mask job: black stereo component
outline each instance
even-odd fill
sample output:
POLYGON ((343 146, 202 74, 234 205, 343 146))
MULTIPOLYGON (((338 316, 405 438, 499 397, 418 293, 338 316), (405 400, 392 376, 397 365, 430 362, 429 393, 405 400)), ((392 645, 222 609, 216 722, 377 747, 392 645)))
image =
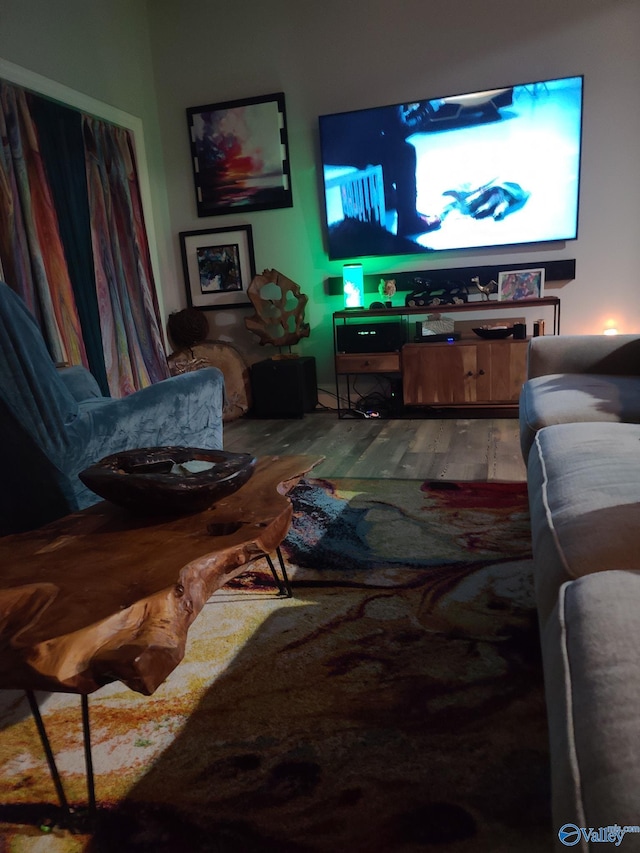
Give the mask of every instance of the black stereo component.
POLYGON ((399 351, 406 341, 405 327, 402 322, 390 321, 392 322, 364 323, 353 323, 336 326, 336 349, 338 353, 367 353, 399 351))
POLYGON ((251 413, 256 417, 276 418, 303 417, 304 413, 313 411, 318 403, 318 398, 315 357, 297 357, 299 358, 268 359, 252 364, 250 371, 253 408, 251 413))

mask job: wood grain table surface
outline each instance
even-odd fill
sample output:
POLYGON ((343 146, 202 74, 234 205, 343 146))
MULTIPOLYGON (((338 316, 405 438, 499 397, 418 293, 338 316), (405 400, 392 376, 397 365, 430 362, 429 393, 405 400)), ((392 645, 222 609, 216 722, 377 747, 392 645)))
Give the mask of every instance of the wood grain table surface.
POLYGON ((88 694, 111 681, 121 681, 136 692, 151 694, 183 658, 188 630, 209 597, 256 558, 276 551, 289 529, 293 509, 286 494, 300 478, 322 460, 322 456, 261 456, 251 479, 237 491, 203 512, 182 516, 154 517, 136 516, 106 501, 30 532, 0 538, 0 687, 88 694))

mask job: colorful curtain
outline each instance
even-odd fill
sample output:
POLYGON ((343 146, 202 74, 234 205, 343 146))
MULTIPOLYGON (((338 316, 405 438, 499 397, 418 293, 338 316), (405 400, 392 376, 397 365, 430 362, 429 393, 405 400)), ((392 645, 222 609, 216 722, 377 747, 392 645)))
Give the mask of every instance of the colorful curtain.
POLYGON ((87 116, 0 81, 0 261, 8 284, 20 294, 39 321, 53 360, 89 366, 106 393, 121 397, 169 376, 162 338, 160 316, 142 210, 132 136, 127 130, 87 116))
POLYGON ((53 361, 88 365, 73 293, 60 236, 57 217, 39 150, 36 129, 30 114, 24 90, 0 82, 0 130, 2 141, 0 160, 0 251, 7 283, 16 290, 39 321, 53 361))
POLYGON ((29 103, 38 134, 41 154, 50 186, 56 210, 69 273, 74 293, 90 370, 98 382, 104 395, 110 395, 104 360, 97 296, 94 287, 88 285, 95 280, 93 258, 82 124, 83 118, 79 111, 41 97, 30 97, 29 103))
POLYGON ((118 397, 167 377, 169 373, 160 332, 159 309, 154 285, 131 138, 128 131, 86 116, 83 121, 95 275, 106 368, 110 387, 118 389, 118 397))

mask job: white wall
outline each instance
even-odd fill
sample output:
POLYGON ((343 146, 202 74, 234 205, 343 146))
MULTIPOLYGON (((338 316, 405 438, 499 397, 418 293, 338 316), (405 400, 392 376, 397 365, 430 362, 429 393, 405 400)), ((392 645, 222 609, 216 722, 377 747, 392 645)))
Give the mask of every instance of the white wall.
MULTIPOLYGON (((364 260, 365 273, 499 263, 530 262, 568 257, 577 259, 577 279, 555 292, 562 297, 562 328, 565 333, 599 332, 610 315, 624 331, 640 331, 639 269, 640 223, 636 214, 640 192, 640 166, 638 162, 640 67, 640 4, 635 0, 484 0, 397 0, 324 0, 320 3, 297 0, 248 0, 223 4, 206 0, 149 0, 150 26, 175 257, 174 280, 167 284, 167 307, 184 304, 178 253, 178 231, 247 222, 253 226, 257 268, 275 267, 296 281, 310 297, 311 338, 299 348, 318 357, 322 382, 331 374, 330 315, 341 306, 339 298, 326 298, 322 283, 327 276, 341 274, 341 263, 328 261, 322 247, 317 164, 317 118, 319 114, 571 74, 585 74, 585 111, 580 233, 579 241, 531 248, 439 254, 435 261, 414 256, 382 269, 376 259, 364 260), (294 201, 293 209, 201 218, 196 215, 184 108, 279 91, 286 94, 294 201)), ((252 349, 238 312, 208 312, 213 334, 233 338, 255 358, 272 354, 252 349)))
MULTIPOLYGON (((640 0, 486 0, 481 4, 471 0, 384 0, 235 0, 54 0, 2 0, 0 7, 0 56, 143 118, 167 313, 186 305, 178 239, 179 231, 251 222, 253 226, 257 268, 275 267, 296 281, 310 297, 308 316, 313 330, 299 351, 317 356, 322 381, 329 382, 332 366, 330 313, 341 307, 339 298, 324 295, 324 278, 341 273, 341 263, 328 261, 323 250, 317 156, 317 118, 318 114, 569 74, 585 74, 585 109, 580 238, 567 244, 524 249, 437 254, 437 268, 577 258, 577 278, 561 289, 563 333, 600 332, 609 316, 615 318, 621 331, 640 331, 640 305, 638 296, 640 167, 638 163, 640 67, 640 0), (291 209, 198 219, 196 215, 185 113, 186 107, 279 91, 286 94, 294 203, 291 209)), ((254 360, 272 353, 257 347, 241 321, 247 310, 208 312, 213 335, 233 340, 254 360)), ((365 260, 365 272, 378 273, 427 268, 425 257, 412 256, 383 269, 376 259, 365 260)))

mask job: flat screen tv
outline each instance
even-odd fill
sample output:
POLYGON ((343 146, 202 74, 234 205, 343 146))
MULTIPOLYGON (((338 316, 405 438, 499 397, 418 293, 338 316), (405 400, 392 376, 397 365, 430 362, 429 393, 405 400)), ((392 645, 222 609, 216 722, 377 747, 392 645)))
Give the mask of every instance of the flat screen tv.
POLYGON ((338 259, 472 249, 577 239, 583 92, 583 76, 576 76, 535 82, 467 94, 320 116, 319 125, 329 258, 338 259))

